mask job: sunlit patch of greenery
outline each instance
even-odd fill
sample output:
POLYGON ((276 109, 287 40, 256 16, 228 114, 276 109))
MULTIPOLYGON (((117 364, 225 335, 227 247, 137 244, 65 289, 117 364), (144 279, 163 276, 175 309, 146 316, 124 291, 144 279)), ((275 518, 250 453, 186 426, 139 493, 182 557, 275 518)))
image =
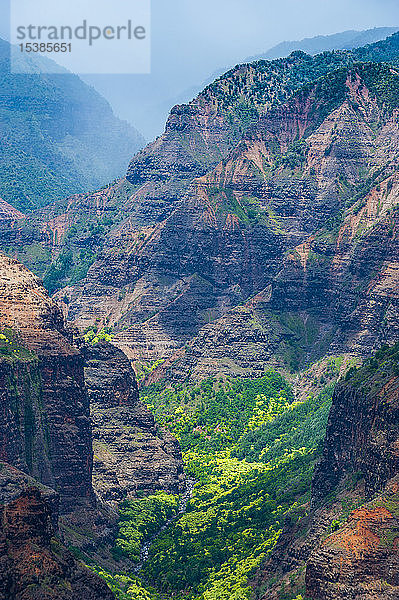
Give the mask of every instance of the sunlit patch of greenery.
POLYGON ((159 366, 164 363, 164 359, 158 359, 158 360, 151 362, 146 363, 138 361, 135 362, 135 367, 136 375, 138 382, 141 382, 159 366))
MULTIPOLYGON (((263 411, 271 411, 270 399, 282 405, 291 404, 294 400, 291 388, 281 375, 274 371, 268 371, 262 378, 250 379, 230 378, 226 381, 209 378, 198 384, 186 385, 176 384, 171 387, 165 387, 163 383, 154 384, 143 389, 142 398, 154 413, 159 423, 169 428, 179 440, 183 450, 196 449, 209 452, 230 447, 246 429, 256 425, 256 414, 260 417, 260 402, 264 402, 263 411)), ((279 410, 276 405, 274 410, 279 410)))
POLYGON ((98 343, 102 340, 110 342, 113 338, 113 335, 111 333, 111 329, 107 327, 103 327, 99 329, 96 327, 90 327, 85 330, 84 335, 84 340, 87 344, 94 345, 98 343))
POLYGON ((187 471, 197 482, 186 513, 173 522, 155 541, 143 569, 143 576, 163 594, 199 600, 249 600, 253 595, 247 581, 274 547, 287 513, 308 500, 314 463, 320 452, 320 443, 324 435, 333 386, 329 386, 316 398, 311 397, 302 402, 295 401, 290 386, 279 373, 270 370, 264 377, 253 380, 231 378, 225 381, 210 378, 197 385, 164 387, 160 384, 150 386, 143 391, 143 398, 149 403, 159 422, 167 426, 178 438, 185 451, 184 456, 187 471))
POLYGON ((160 596, 155 590, 143 585, 139 578, 132 575, 120 574, 112 574, 100 567, 96 567, 90 566, 89 568, 102 578, 113 592, 118 600, 160 600, 160 596))
POLYGON ((29 360, 35 358, 35 354, 30 351, 25 347, 17 333, 12 328, 5 328, 0 330, 0 358, 10 359, 29 360))
POLYGON ((159 492, 146 498, 138 499, 126 499, 120 506, 120 513, 118 529, 118 534, 115 546, 115 557, 124 554, 135 562, 139 561, 142 543, 161 528, 168 520, 177 514, 179 507, 179 496, 168 494, 163 492, 159 492))
POLYGON ((165 386, 162 382, 143 389, 143 398, 153 410, 157 420, 177 436, 184 451, 186 470, 197 482, 184 515, 177 515, 177 498, 163 493, 144 498, 126 501, 120 508, 120 523, 115 555, 127 554, 137 563, 142 542, 156 532, 172 516, 176 516, 172 523, 156 537, 149 551, 149 558, 137 577, 103 574, 118 598, 152 600, 169 598, 199 600, 250 600, 254 596, 248 580, 274 548, 288 511, 293 519, 300 519, 304 513, 302 505, 309 500, 313 466, 319 455, 334 385, 327 386, 320 395, 298 402, 294 398, 291 386, 279 373, 271 370, 262 377, 251 380, 236 378, 219 379, 210 378, 198 384, 165 386))

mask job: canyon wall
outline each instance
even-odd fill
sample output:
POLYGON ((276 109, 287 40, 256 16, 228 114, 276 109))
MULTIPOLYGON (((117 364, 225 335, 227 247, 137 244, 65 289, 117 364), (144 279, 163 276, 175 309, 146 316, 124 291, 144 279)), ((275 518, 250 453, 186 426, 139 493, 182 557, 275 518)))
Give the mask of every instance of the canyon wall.
POLYGON ((85 378, 88 391, 93 431, 94 466, 93 471, 93 486, 97 496, 103 503, 114 505, 127 497, 135 497, 139 493, 150 493, 161 489, 177 495, 185 489, 185 481, 181 451, 177 440, 171 436, 169 432, 156 425, 152 414, 144 404, 140 402, 135 374, 129 361, 122 351, 106 342, 101 342, 93 346, 84 347, 85 367, 85 378))
POLYGON ((68 340, 61 313, 55 303, 51 301, 39 280, 24 267, 16 261, 0 255, 0 327, 4 330, 0 365, 1 391, 0 458, 21 469, 59 492, 61 499, 61 510, 65 512, 72 510, 79 505, 93 506, 95 501, 91 483, 92 465, 92 449, 88 399, 84 383, 83 358, 68 340))

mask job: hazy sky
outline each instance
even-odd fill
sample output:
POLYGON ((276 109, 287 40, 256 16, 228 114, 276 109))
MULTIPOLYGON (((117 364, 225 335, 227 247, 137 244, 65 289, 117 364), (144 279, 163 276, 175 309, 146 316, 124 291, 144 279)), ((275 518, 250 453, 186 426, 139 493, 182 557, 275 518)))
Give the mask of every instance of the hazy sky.
MULTIPOLYGON (((165 108, 191 86, 197 86, 218 68, 241 62, 250 56, 261 53, 283 40, 295 40, 318 35, 324 35, 351 29, 365 29, 382 26, 399 26, 399 0, 160 0, 152 0, 152 70, 150 75, 114 76, 90 76, 85 79, 107 96, 117 114, 132 121, 140 128, 140 121, 149 136, 149 129, 145 121, 145 112, 150 110, 152 106, 164 104, 165 108)), ((7 5, 10 0, 0 0, 1 13, 0 36, 7 37, 7 5)), ((111 0, 115 8, 115 18, 118 14, 118 6, 125 4, 130 0, 111 0)))

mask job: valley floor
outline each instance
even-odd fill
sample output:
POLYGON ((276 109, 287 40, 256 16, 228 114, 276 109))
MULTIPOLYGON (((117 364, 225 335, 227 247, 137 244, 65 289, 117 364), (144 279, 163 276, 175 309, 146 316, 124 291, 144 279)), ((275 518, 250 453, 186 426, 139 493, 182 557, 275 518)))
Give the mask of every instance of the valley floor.
POLYGON ((225 380, 209 379, 198 385, 166 387, 156 384, 144 389, 141 396, 160 422, 178 437, 183 450, 187 475, 197 481, 183 514, 177 497, 162 493, 123 503, 120 514, 119 533, 114 551, 116 556, 128 555, 135 565, 130 573, 114 574, 95 568, 121 600, 156 600, 165 598, 205 600, 248 600, 254 597, 250 579, 275 546, 288 512, 299 521, 308 507, 313 466, 320 453, 320 444, 324 436, 334 383, 327 385, 320 393, 300 402, 295 400, 291 387, 283 377, 272 370, 263 377, 253 380, 229 379, 225 380))

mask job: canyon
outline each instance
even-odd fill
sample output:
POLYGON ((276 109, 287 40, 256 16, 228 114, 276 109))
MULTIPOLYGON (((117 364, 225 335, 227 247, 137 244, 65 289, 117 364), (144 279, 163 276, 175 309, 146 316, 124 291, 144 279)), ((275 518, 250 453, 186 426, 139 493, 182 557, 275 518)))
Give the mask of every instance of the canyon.
POLYGON ((128 517, 142 501, 164 491, 171 499, 186 492, 186 471, 197 480, 183 515, 168 517, 141 567, 147 599, 187 593, 197 600, 225 600, 233 587, 238 599, 315 599, 390 600, 398 596, 398 435, 399 249, 398 245, 399 33, 360 49, 311 56, 295 51, 289 58, 239 65, 208 86, 193 102, 172 108, 164 134, 133 157, 123 178, 95 192, 71 196, 27 214, 0 200, 0 461, 0 484, 3 519, 1 594, 13 600, 46 597, 45 582, 52 578, 50 598, 113 598, 112 591, 79 561, 83 557, 117 578, 134 572, 133 547, 139 537, 128 517), (32 544, 38 548, 39 575, 33 586, 27 558, 32 544), (119 569, 111 550, 114 539, 122 539, 127 550, 119 569), (228 537, 236 526, 239 533, 217 546, 223 526, 228 537), (256 556, 242 550, 252 535, 256 556), (121 505, 128 516, 117 515, 121 505))
POLYGON ((112 538, 116 517, 106 504, 135 494, 138 490, 185 489, 181 455, 176 441, 167 433, 156 428, 151 413, 138 402, 137 383, 128 361, 120 351, 107 343, 99 349, 86 348, 81 350, 74 344, 73 331, 66 329, 61 311, 49 297, 38 278, 13 259, 0 254, 1 352, 0 364, 1 390, 0 450, 2 487, 0 500, 3 507, 4 529, 3 549, 12 558, 5 567, 4 598, 77 598, 86 593, 90 599, 113 598, 112 594, 102 582, 85 570, 54 536, 57 532, 59 514, 61 528, 58 532, 66 543, 78 543, 77 532, 80 528, 80 545, 85 548, 94 543, 82 536, 82 527, 92 534, 94 525, 97 544, 112 538), (125 463, 94 457, 94 477, 93 472, 93 428, 95 438, 114 447, 125 443, 131 447, 125 463), (102 416, 91 425, 89 401, 94 395, 96 399, 91 406, 102 416), (29 563, 31 545, 38 546, 38 566, 29 563), (131 409, 124 417, 122 411, 112 416, 112 407, 125 404, 131 409), (112 359, 116 364, 115 379, 108 378, 112 359), (46 595, 47 578, 54 578, 52 592, 46 595), (71 594, 58 591, 58 585, 72 586, 71 594), (123 440, 124 430, 128 423, 131 429, 130 438, 123 440), (107 367, 99 368, 100 357, 106 354, 107 367), (134 455, 137 468, 125 469, 134 455), (135 436, 146 442, 138 451, 135 436), (115 469, 124 473, 124 479, 118 480, 115 469), (107 494, 100 494, 105 485, 107 494))

